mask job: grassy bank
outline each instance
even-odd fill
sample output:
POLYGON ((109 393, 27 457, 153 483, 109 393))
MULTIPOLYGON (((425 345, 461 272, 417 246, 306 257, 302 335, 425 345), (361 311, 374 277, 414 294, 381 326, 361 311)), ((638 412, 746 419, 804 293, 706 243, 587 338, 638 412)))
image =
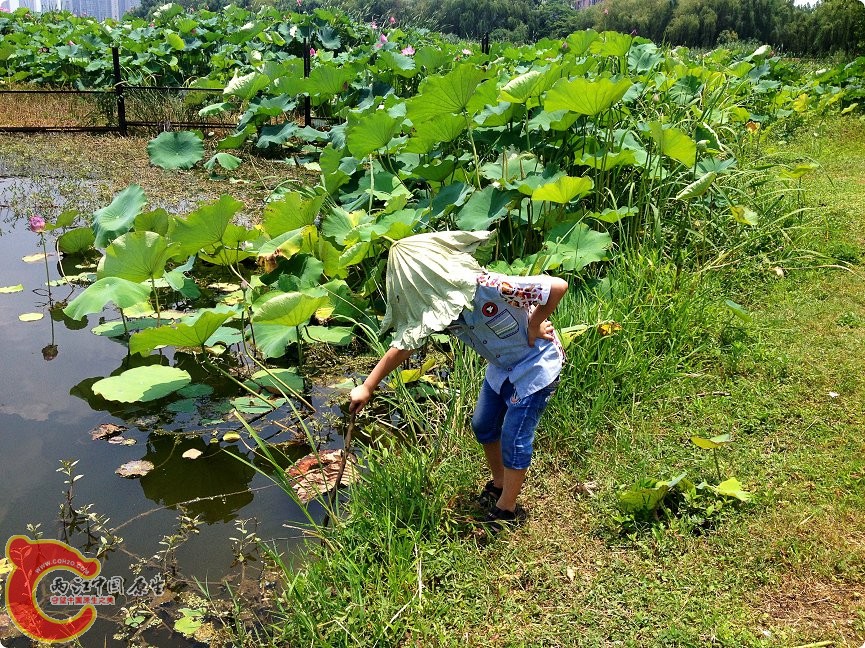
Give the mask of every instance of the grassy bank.
POLYGON ((323 560, 287 573, 280 617, 255 642, 280 645, 791 646, 820 642, 859 647, 865 639, 865 495, 865 462, 861 437, 865 310, 858 260, 863 244, 865 141, 858 119, 817 125, 770 153, 784 158, 815 158, 824 166, 803 183, 805 208, 790 225, 791 237, 783 251, 771 245, 734 265, 677 279, 674 267, 660 258, 630 254, 611 271, 611 283, 573 293, 556 314, 558 326, 616 322, 622 330, 593 328, 573 340, 561 388, 541 428, 536 456, 523 497, 530 519, 515 532, 490 539, 471 524, 474 495, 482 481, 481 456, 466 427, 478 381, 478 363, 456 350, 447 399, 432 404, 410 448, 371 455, 371 477, 353 489, 348 515, 329 536, 323 560), (745 505, 711 497, 643 522, 621 514, 617 490, 642 478, 665 480, 685 472, 692 482, 719 483, 712 454, 693 445, 691 436, 711 437, 729 432, 733 440, 718 451, 721 478, 736 476, 753 496, 745 505))

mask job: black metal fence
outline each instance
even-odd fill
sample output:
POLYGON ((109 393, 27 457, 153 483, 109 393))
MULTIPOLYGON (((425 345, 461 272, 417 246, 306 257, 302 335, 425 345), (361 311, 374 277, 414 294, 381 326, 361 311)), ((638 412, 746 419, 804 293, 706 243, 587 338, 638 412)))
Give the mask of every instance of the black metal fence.
MULTIPOLYGON (((132 85, 125 82, 122 76, 118 47, 111 47, 114 87, 99 90, 95 89, 74 90, 70 89, 0 89, 0 100, 7 104, 6 109, 0 112, 7 114, 14 111, 6 97, 14 98, 30 95, 50 97, 54 107, 68 96, 70 103, 54 111, 54 118, 59 122, 75 118, 75 111, 69 107, 78 99, 83 99, 91 111, 83 117, 87 124, 66 124, 62 123, 30 125, 13 125, 0 123, 0 133, 41 133, 54 132, 113 133, 126 136, 131 128, 161 129, 166 130, 170 128, 234 129, 240 116, 235 114, 233 119, 219 122, 189 119, 189 113, 178 119, 165 117, 145 119, 141 118, 142 113, 165 111, 170 96, 187 97, 196 93, 207 94, 222 94, 224 90, 215 88, 196 88, 180 86, 132 85), (134 107, 132 118, 128 114, 128 103, 131 99, 134 107), (106 122, 94 125, 94 121, 106 122), (61 118, 61 112, 68 113, 61 118)), ((305 97, 303 115, 305 125, 310 126, 313 122, 309 97, 305 97)), ((309 47, 304 47, 304 76, 308 78, 311 68, 309 47)), ((27 109, 36 107, 33 102, 28 102, 27 109)), ((19 113, 17 117, 23 120, 24 116, 19 113)))
MULTIPOLYGON (((114 88, 100 90, 92 89, 79 90, 63 89, 22 89, 18 90, 0 89, 0 98, 6 96, 39 95, 55 97, 69 96, 75 98, 96 97, 98 115, 105 118, 106 124, 80 124, 0 125, 0 133, 36 133, 57 132, 114 133, 125 136, 131 128, 142 128, 167 130, 173 127, 209 129, 232 129, 237 125, 237 119, 220 122, 171 118, 151 119, 129 119, 127 115, 127 99, 142 93, 154 93, 160 96, 160 103, 156 108, 166 105, 165 96, 172 94, 185 96, 193 93, 222 94, 223 90, 214 88, 195 88, 179 86, 130 85, 123 80, 118 47, 111 47, 114 88)), ((327 123, 335 120, 324 117, 316 117, 312 115, 310 99, 307 95, 304 99, 303 114, 304 126, 311 126, 314 122, 327 123)), ((309 77, 311 70, 311 59, 309 43, 304 40, 303 53, 303 77, 309 77)), ((490 49, 489 34, 484 34, 481 43, 482 53, 489 54, 490 49)), ((93 113, 87 119, 92 122, 93 113)))

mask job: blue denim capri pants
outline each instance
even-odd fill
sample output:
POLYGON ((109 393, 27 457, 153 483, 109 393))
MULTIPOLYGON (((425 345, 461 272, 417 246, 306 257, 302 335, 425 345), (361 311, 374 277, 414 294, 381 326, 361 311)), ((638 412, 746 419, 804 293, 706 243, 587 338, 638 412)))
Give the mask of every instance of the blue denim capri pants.
POLYGON ((488 382, 484 380, 472 420, 472 428, 478 442, 486 444, 501 440, 503 464, 506 468, 520 470, 530 467, 535 432, 543 412, 556 388, 558 380, 530 395, 523 398, 516 398, 513 384, 507 380, 502 384, 501 393, 497 393, 488 382))

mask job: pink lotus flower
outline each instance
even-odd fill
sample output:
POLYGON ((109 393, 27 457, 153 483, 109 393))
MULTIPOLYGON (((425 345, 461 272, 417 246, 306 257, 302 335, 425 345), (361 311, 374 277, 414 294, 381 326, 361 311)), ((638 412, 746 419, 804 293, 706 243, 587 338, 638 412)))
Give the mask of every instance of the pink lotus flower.
POLYGON ((33 215, 29 217, 28 227, 32 232, 37 233, 44 233, 46 225, 45 219, 37 215, 33 215))
POLYGON ((302 3, 302 0, 296 0, 296 3, 298 7, 301 7, 302 3))
POLYGON ((407 56, 411 56, 415 53, 415 49, 410 45, 402 49, 401 52, 402 54, 407 56))
POLYGON ((311 57, 317 56, 316 55, 316 51, 314 48, 310 48, 309 53, 311 57))
POLYGON ((464 55, 471 55, 472 53, 472 51, 466 48, 465 48, 461 50, 464 55))
POLYGON ((387 36, 385 34, 381 34, 379 40, 381 44, 384 44, 388 42, 387 36))
POLYGON ((372 29, 377 29, 378 27, 377 23, 376 21, 372 21, 370 25, 372 29))
POLYGON ((73 46, 75 45, 74 41, 70 40, 67 43, 68 46, 73 46))
POLYGON ((390 24, 393 25, 397 22, 396 21, 395 17, 391 16, 389 19, 390 24))

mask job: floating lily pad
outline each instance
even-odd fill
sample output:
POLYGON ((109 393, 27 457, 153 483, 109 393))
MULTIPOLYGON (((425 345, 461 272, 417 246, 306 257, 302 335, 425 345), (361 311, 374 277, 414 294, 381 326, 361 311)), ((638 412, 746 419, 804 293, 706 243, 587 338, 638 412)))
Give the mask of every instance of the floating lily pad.
POLYGON ((201 451, 193 448, 183 452, 182 457, 186 459, 194 460, 200 457, 204 453, 201 451))
POLYGON ((192 132, 186 131, 179 132, 164 132, 148 143, 148 154, 152 164, 166 170, 185 169, 190 169, 204 157, 204 148, 202 140, 192 132))
POLYGON ((286 470, 286 474, 292 481, 292 487, 301 503, 306 503, 318 496, 326 493, 339 485, 349 485, 358 479, 360 474, 357 464, 357 459, 352 453, 348 454, 344 471, 338 485, 337 480, 343 460, 343 450, 331 450, 308 454, 286 470))
POLYGON ((185 398, 194 398, 208 396, 212 394, 214 390, 210 385, 195 383, 178 390, 179 395, 185 398))
POLYGON ((24 288, 22 284, 19 284, 14 286, 10 286, 0 287, 0 294, 8 294, 13 293, 22 292, 24 288))
POLYGON ((45 317, 43 313, 36 313, 30 312, 32 313, 24 313, 18 316, 18 319, 23 322, 31 322, 40 320, 45 317))
POLYGON ((90 431, 91 439, 94 440, 100 440, 109 439, 118 435, 127 430, 125 426, 118 425, 111 423, 105 423, 99 425, 90 431))
POLYGON ((196 404, 195 400, 191 398, 185 399, 170 403, 166 408, 168 410, 177 413, 194 413, 196 410, 196 404))
POLYGON ((126 478, 131 478, 142 477, 146 475, 154 469, 154 464, 149 461, 143 460, 136 460, 124 464, 114 471, 115 473, 126 478))
POLYGON ((22 257, 22 261, 26 263, 35 263, 40 262, 47 258, 47 255, 44 253, 40 253, 36 254, 28 255, 22 257))
POLYGON ((100 380, 93 384, 92 391, 107 400, 123 402, 146 402, 161 398, 185 386, 191 382, 191 377, 185 370, 159 365, 132 368, 118 375, 100 380))
POLYGON ((240 434, 233 432, 228 432, 223 436, 222 440, 229 443, 235 442, 240 440, 241 438, 240 434))
POLYGON ((303 378, 295 371, 290 369, 271 369, 259 371, 252 376, 252 380, 259 386, 274 394, 280 394, 286 391, 299 392, 303 390, 304 384, 303 378))

